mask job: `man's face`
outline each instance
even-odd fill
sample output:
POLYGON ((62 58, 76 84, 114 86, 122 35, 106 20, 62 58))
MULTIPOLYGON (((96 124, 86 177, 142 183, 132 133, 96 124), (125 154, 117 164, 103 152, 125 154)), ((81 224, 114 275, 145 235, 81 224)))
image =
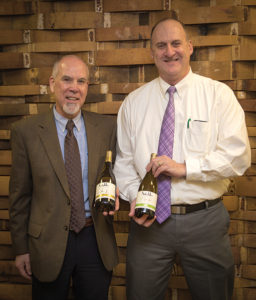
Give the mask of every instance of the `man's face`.
POLYGON ((158 24, 153 33, 152 38, 151 52, 156 66, 158 69, 160 77, 167 82, 172 85, 174 85, 184 78, 189 71, 190 67, 189 63, 191 54, 193 53, 193 47, 190 41, 187 40, 185 32, 181 24, 174 20, 166 20, 159 24, 158 24))
POLYGON ((67 118, 73 118, 77 116, 83 104, 84 104, 88 89, 88 70, 86 65, 82 61, 75 57, 70 56, 62 59, 59 63, 58 72, 56 77, 54 78, 51 76, 49 81, 50 85, 51 92, 53 92, 55 96, 56 104, 56 109, 58 113, 67 118))

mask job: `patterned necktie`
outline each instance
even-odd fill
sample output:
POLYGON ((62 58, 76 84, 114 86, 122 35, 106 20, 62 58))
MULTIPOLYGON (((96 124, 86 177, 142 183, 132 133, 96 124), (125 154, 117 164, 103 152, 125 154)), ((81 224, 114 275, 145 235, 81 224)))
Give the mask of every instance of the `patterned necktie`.
MULTIPOLYGON (((175 122, 175 113, 174 100, 173 96, 176 89, 174 86, 170 86, 168 90, 169 96, 169 101, 163 118, 160 135, 158 149, 158 156, 164 155, 168 156, 172 159, 173 149, 174 136, 175 122)), ((171 182, 170 177, 162 174, 158 178, 158 197, 156 211, 157 220, 160 224, 166 220, 171 214, 170 207, 170 200, 171 182)))
POLYGON ((83 192, 82 173, 80 155, 77 141, 75 135, 74 137, 73 129, 75 125, 73 120, 69 120, 66 125, 67 133, 65 139, 64 153, 65 161, 65 165, 68 182, 70 190, 71 204, 71 208, 70 229, 77 233, 84 227, 85 223, 85 213, 83 192))

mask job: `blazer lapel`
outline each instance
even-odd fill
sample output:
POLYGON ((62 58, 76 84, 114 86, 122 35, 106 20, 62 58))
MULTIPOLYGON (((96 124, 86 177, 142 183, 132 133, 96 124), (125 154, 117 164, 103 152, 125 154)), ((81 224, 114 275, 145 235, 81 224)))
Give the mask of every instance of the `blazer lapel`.
POLYGON ((69 188, 66 173, 65 167, 59 143, 59 141, 54 117, 52 109, 46 116, 38 125, 38 129, 39 135, 52 165, 66 194, 70 197, 69 188))

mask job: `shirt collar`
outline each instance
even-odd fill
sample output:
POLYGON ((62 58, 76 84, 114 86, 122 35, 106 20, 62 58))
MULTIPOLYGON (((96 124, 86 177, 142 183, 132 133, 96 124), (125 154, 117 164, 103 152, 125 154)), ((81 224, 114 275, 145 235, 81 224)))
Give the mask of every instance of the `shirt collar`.
MULTIPOLYGON (((53 111, 55 119, 58 123, 62 132, 64 132, 66 128, 66 125, 68 121, 68 119, 59 114, 56 109, 55 104, 53 110, 53 111)), ((81 124, 82 118, 81 109, 78 114, 73 120, 78 131, 82 130, 81 129, 81 124)))
MULTIPOLYGON (((177 93, 181 97, 183 92, 188 88, 189 84, 191 84, 193 75, 191 68, 190 69, 187 75, 180 81, 175 85, 177 93)), ((167 93, 167 91, 170 86, 170 84, 169 84, 160 77, 159 76, 159 81, 161 93, 162 93, 165 98, 167 93)))

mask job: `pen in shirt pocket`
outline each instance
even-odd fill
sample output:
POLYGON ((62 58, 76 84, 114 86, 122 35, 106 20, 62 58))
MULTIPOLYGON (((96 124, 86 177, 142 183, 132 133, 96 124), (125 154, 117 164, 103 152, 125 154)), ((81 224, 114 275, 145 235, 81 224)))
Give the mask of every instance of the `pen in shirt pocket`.
MULTIPOLYGON (((193 120, 193 122, 202 122, 207 123, 207 121, 203 120, 193 120)), ((189 118, 187 122, 187 128, 189 128, 189 125, 191 121, 191 118, 189 118)))

